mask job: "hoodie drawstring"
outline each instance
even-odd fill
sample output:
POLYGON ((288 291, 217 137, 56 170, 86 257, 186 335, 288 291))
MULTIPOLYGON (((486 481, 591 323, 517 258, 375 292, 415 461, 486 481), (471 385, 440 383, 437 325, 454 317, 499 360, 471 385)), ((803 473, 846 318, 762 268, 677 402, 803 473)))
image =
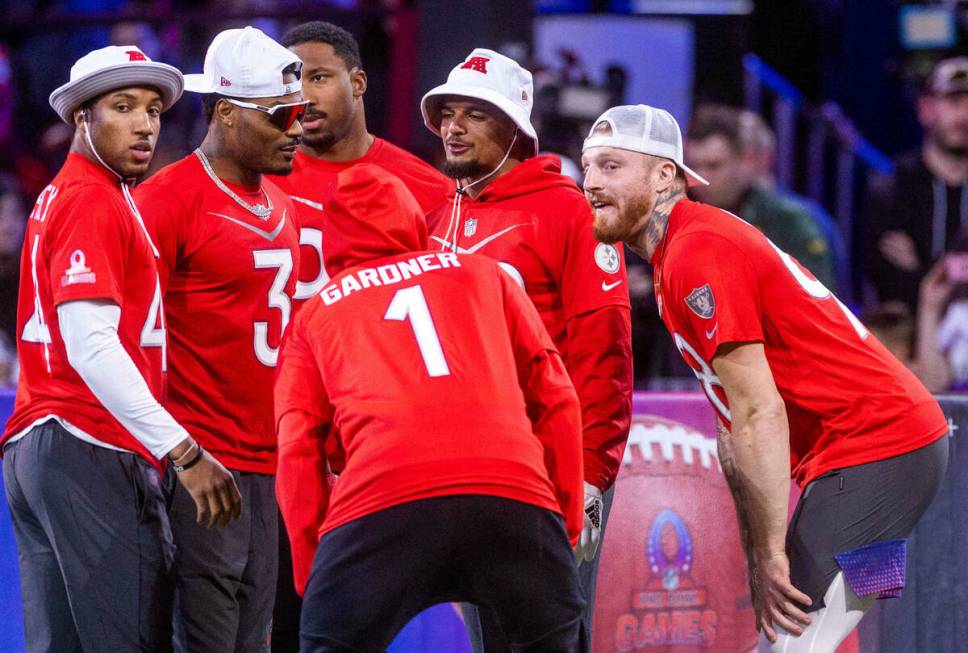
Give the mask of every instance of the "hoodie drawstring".
POLYGON ((448 249, 456 253, 457 251, 457 236, 460 218, 461 197, 466 194, 468 189, 495 175, 498 171, 507 161, 518 137, 519 130, 516 128, 511 142, 504 156, 501 161, 491 172, 475 181, 465 186, 460 186, 459 179, 457 182, 454 201, 452 205, 452 210, 447 229, 444 236, 444 242, 441 247, 442 252, 448 249), (452 230, 453 232, 453 241, 450 240, 452 230))

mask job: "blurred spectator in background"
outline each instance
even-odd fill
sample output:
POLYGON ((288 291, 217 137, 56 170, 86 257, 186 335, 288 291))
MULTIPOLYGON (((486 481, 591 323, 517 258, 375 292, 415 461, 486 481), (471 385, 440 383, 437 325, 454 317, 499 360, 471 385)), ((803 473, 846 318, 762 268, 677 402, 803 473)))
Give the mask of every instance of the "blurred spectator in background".
POLYGON ((758 179, 756 166, 744 157, 743 134, 739 109, 727 106, 710 104, 701 106, 694 112, 686 135, 685 152, 686 164, 709 181, 709 186, 691 188, 690 192, 696 200, 713 205, 739 215, 755 226, 780 248, 793 256, 829 288, 836 287, 831 252, 827 240, 807 210, 801 205, 782 196, 758 179))
POLYGON ((17 189, 12 180, 0 176, 0 387, 12 387, 16 385, 17 371, 16 344, 16 313, 19 278, 20 250, 24 232, 25 210, 17 189))
POLYGON ((917 105, 917 115, 925 133, 921 149, 898 159, 893 178, 881 178, 872 183, 867 203, 866 226, 869 234, 865 241, 868 248, 865 256, 867 269, 880 301, 899 300, 915 310, 921 278, 945 251, 951 249, 959 231, 968 218, 968 193, 964 192, 968 176, 968 56, 939 61, 926 81, 917 105))
POLYGON ((761 115, 749 110, 740 110, 739 113, 742 154, 745 164, 750 166, 755 182, 769 189, 787 201, 798 205, 808 213, 826 240, 829 247, 836 281, 835 286, 828 286, 842 299, 849 288, 850 272, 848 257, 842 231, 832 216, 818 203, 810 199, 787 190, 782 190, 777 187, 775 178, 776 138, 774 132, 761 115))
POLYGON ((947 278, 943 264, 939 261, 924 278, 921 285, 921 302, 915 319, 906 304, 899 301, 887 302, 864 314, 861 319, 870 332, 914 373, 930 392, 937 393, 950 389, 953 381, 952 368, 939 341, 939 326, 954 284, 947 278))

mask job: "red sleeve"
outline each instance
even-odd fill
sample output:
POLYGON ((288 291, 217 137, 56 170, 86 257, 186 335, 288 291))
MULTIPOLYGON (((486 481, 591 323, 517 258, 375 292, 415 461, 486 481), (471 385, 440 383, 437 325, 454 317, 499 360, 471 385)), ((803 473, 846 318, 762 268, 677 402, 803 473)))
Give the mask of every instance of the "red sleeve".
POLYGON ((598 242, 594 237, 593 218, 589 206, 583 197, 578 196, 573 203, 563 207, 563 211, 570 212, 569 229, 552 229, 565 237, 562 274, 560 283, 565 320, 605 306, 617 306, 630 307, 624 255, 621 244, 616 246, 598 242))
POLYGON ((135 219, 121 198, 120 192, 107 187, 92 185, 83 189, 83 201, 75 197, 71 199, 71 204, 59 213, 56 229, 48 229, 47 255, 49 280, 55 306, 72 300, 108 299, 119 306, 123 306, 123 297, 125 266, 132 228, 135 219))
POLYGON ((687 236, 679 241, 675 252, 669 252, 676 257, 669 274, 672 284, 670 300, 675 303, 676 314, 681 316, 680 326, 689 343, 698 343, 699 353, 706 361, 711 361, 722 344, 734 342, 757 342, 763 340, 759 283, 750 257, 725 237, 706 233, 695 233, 687 236))
POLYGON ((623 306, 608 306, 580 315, 567 322, 568 345, 566 360, 569 373, 581 400, 583 432, 584 480, 604 490, 614 483, 620 467, 630 427, 632 404, 633 377, 630 310, 623 306))
POLYGON ((291 543, 295 586, 300 596, 304 593, 319 540, 318 533, 328 507, 329 491, 325 448, 332 412, 318 368, 309 345, 303 335, 304 310, 287 335, 281 347, 274 393, 278 446, 278 465, 275 484, 277 499, 291 543))
POLYGON ((499 275, 503 286, 505 315, 517 365, 519 382, 524 394, 528 414, 535 434, 544 447, 544 462, 566 522, 566 528, 572 545, 576 544, 583 525, 584 492, 582 478, 581 435, 581 416, 579 402, 570 378, 533 305, 523 290, 509 275, 500 270, 499 275))
POLYGON ((166 184, 149 182, 136 187, 133 197, 154 245, 159 250, 158 270, 161 287, 163 294, 167 289, 169 280, 183 251, 181 222, 186 212, 182 204, 177 198, 177 194, 172 192, 166 184))

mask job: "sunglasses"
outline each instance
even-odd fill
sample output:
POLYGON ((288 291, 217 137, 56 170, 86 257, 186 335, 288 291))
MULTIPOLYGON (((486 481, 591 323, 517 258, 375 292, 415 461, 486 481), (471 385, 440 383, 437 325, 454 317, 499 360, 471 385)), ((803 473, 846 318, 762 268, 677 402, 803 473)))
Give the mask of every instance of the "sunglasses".
POLYGON ((223 98, 228 102, 242 108, 257 110, 268 115, 269 121, 274 126, 283 131, 288 131, 296 121, 301 119, 310 100, 305 100, 298 102, 284 104, 280 104, 269 107, 258 104, 246 102, 230 98, 223 98))

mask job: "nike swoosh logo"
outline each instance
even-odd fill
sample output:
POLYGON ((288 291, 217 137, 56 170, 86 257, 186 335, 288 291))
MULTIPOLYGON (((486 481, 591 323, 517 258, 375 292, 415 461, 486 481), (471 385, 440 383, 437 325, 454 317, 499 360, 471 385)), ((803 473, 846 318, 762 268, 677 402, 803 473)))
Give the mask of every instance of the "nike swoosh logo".
POLYGON ((431 238, 442 244, 447 249, 458 253, 469 254, 475 253, 483 247, 494 240, 502 236, 513 229, 530 224, 531 223, 521 223, 510 226, 483 239, 479 242, 469 248, 464 248, 453 244, 433 235, 431 238))
POLYGON ((601 286, 603 291, 608 292, 622 283, 622 280, 620 280, 609 284, 603 281, 601 286))
POLYGON ((718 329, 718 322, 713 328, 712 330, 706 330, 705 333, 707 340, 708 340, 712 339, 718 329))
POLYGON ((285 208, 277 226, 270 232, 258 228, 235 218, 222 214, 209 211, 211 215, 223 218, 239 225, 270 241, 274 240, 280 233, 285 223, 286 212, 285 208))
POLYGON ((320 211, 324 210, 323 203, 315 202, 305 198, 299 196, 291 195, 287 196, 294 201, 298 202, 320 211))

